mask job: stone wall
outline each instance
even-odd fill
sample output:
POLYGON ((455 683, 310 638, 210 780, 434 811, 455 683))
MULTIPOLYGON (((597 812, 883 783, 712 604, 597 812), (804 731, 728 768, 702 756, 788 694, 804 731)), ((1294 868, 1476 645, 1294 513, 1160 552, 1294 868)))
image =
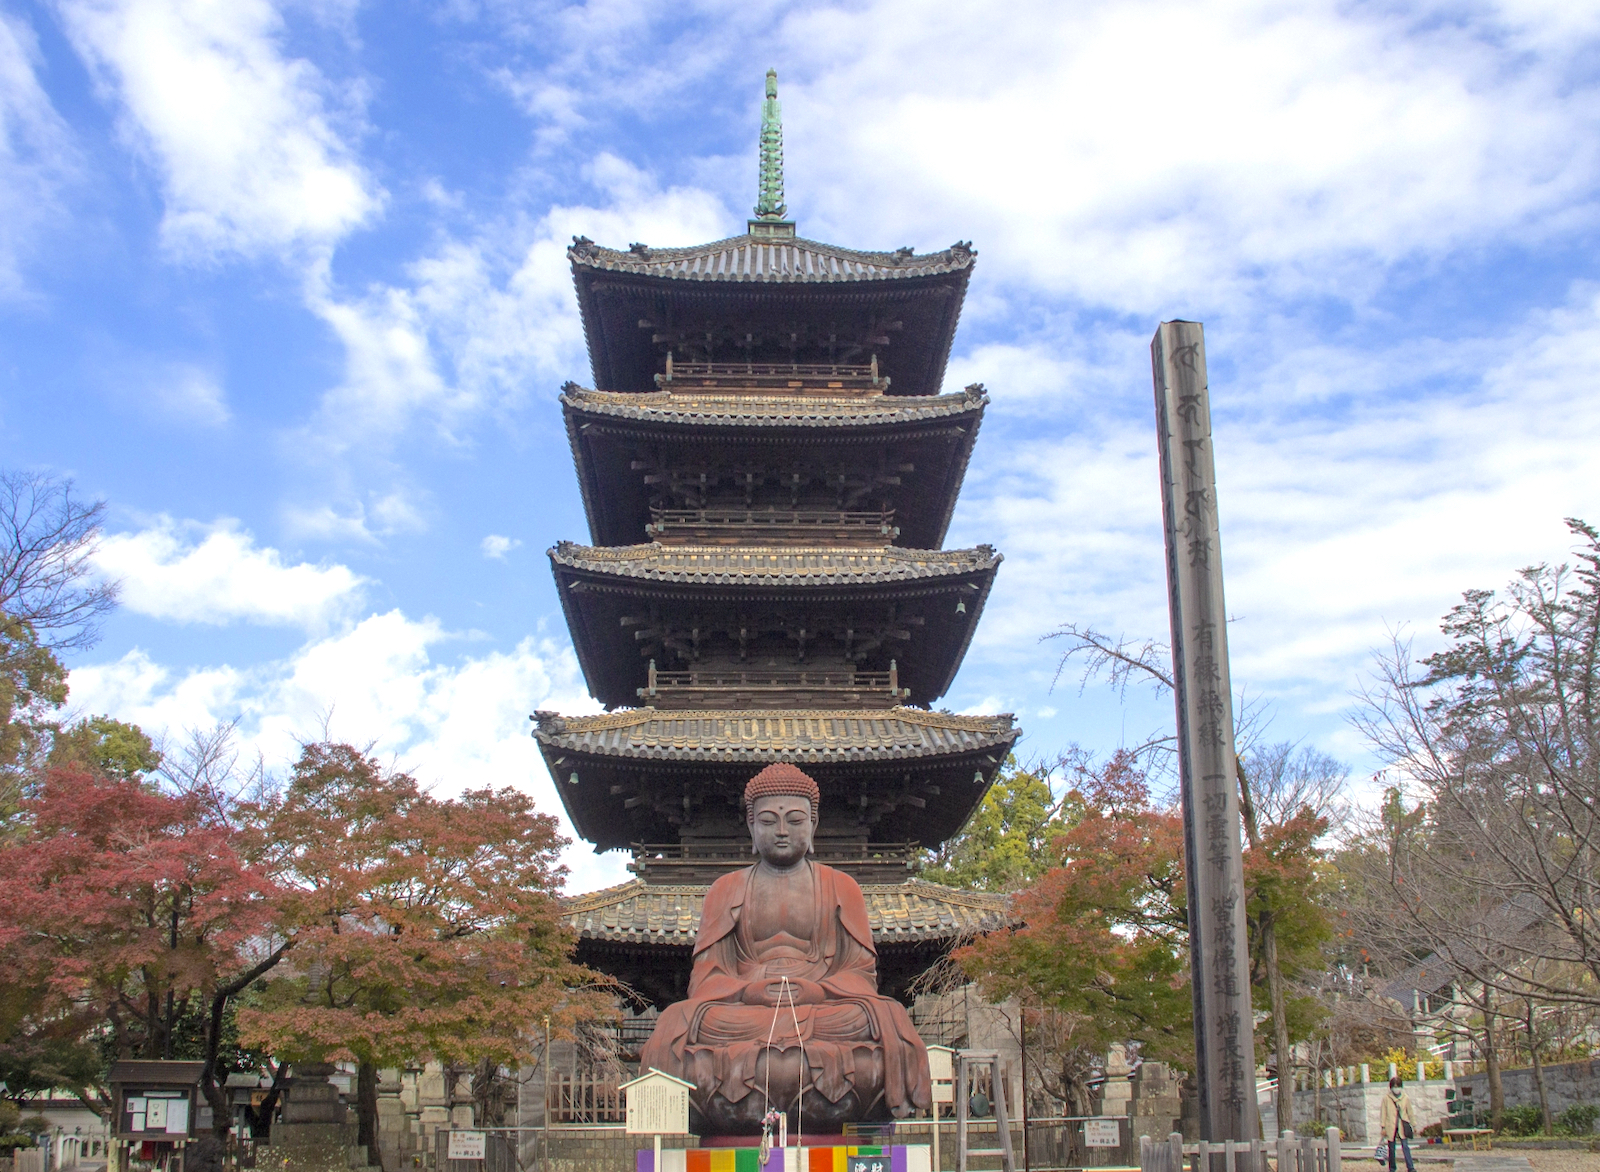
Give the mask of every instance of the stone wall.
MULTIPOLYGON (((553 1128, 548 1135, 548 1172, 594 1172, 601 1169, 629 1172, 636 1167, 636 1151, 653 1148, 653 1137, 648 1135, 628 1135, 620 1127, 592 1128, 553 1128)), ((662 1149, 698 1147, 698 1136, 662 1136, 662 1149)), ((545 1141, 541 1135, 530 1144, 530 1155, 543 1154, 545 1141)))
MULTIPOLYGON (((1584 1060, 1542 1067, 1551 1116, 1559 1115, 1568 1106, 1581 1103, 1600 1103, 1600 1060, 1584 1060)), ((1507 1106, 1537 1105, 1539 1101, 1531 1067, 1501 1070, 1501 1082, 1507 1106)), ((1486 1110, 1489 1102, 1487 1072, 1479 1072, 1472 1075, 1457 1077, 1456 1084, 1463 1089, 1470 1086, 1475 1104, 1486 1110)))
MULTIPOLYGON (((1376 1143, 1381 1130, 1382 1097, 1387 1091, 1387 1083, 1375 1081, 1321 1089, 1321 1118, 1327 1125, 1339 1127, 1345 1139, 1355 1143, 1376 1143)), ((1453 1084, 1441 1078, 1423 1082, 1407 1081, 1405 1089, 1412 1102, 1418 1131, 1448 1116, 1446 1092, 1453 1084)), ((1317 1091, 1303 1090, 1294 1094, 1296 1122, 1316 1118, 1317 1091)))

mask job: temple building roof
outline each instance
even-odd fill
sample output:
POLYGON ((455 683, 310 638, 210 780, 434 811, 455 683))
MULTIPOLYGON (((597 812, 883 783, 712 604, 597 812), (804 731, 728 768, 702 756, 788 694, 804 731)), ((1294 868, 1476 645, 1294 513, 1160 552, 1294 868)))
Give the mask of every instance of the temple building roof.
MULTIPOLYGON (((663 886, 634 881, 562 901, 563 917, 582 939, 639 944, 691 947, 695 938, 708 885, 663 886)), ((966 891, 916 879, 894 884, 862 884, 875 944, 879 945, 960 939, 1004 927, 1010 921, 1007 896, 966 891)))
POLYGON ((561 398, 592 541, 599 546, 630 545, 646 538, 660 510, 745 502, 741 479, 752 471, 765 479, 753 505, 780 508, 789 502, 784 478, 802 473, 810 501, 841 512, 888 508, 894 532, 877 543, 935 549, 943 544, 988 399, 980 386, 959 394, 922 397, 796 394, 745 394, 724 390, 626 394, 589 390, 568 383, 561 398), (828 485, 848 483, 858 486, 843 498, 828 485), (688 485, 674 485, 673 477, 687 478, 688 485))
MULTIPOLYGON (((948 690, 965 654, 1002 557, 988 545, 964 550, 648 545, 608 548, 562 543, 548 551, 567 623, 590 693, 609 707, 636 704, 649 684, 650 663, 669 674, 706 668, 799 671, 829 667, 880 674, 898 669, 903 698, 918 706, 930 705, 948 690)), ((795 698, 790 707, 816 706, 816 700, 795 698)))
POLYGON ((802 238, 766 239, 744 234, 689 247, 636 247, 625 251, 604 247, 580 236, 567 251, 572 267, 684 281, 721 282, 835 283, 893 281, 969 270, 976 255, 969 242, 959 242, 939 252, 916 254, 909 249, 893 251, 858 251, 802 238))
MULTIPOLYGON (((688 389, 631 394, 592 390, 568 383, 560 400, 574 412, 673 425, 685 424, 726 428, 851 428, 892 425, 981 414, 988 400, 979 386, 965 392, 921 397, 888 396, 756 395, 725 391, 696 392, 688 389)), ((725 434, 706 438, 719 443, 728 442, 725 434)))
POLYGON ((931 395, 939 393, 976 253, 964 241, 936 253, 858 251, 798 238, 773 238, 747 234, 692 247, 611 249, 579 236, 568 250, 596 386, 613 392, 653 391, 670 352, 680 361, 780 363, 866 362, 874 356, 895 395, 931 395))
MULTIPOLYGON (((578 934, 576 960, 621 978, 633 991, 662 1008, 685 997, 691 974, 692 950, 708 885, 658 885, 635 881, 562 901, 566 921, 578 934)), ((876 947, 879 991, 910 1004, 915 995, 914 980, 954 946, 973 936, 1014 924, 1005 896, 963 891, 916 879, 884 884, 861 884, 876 947)))
POLYGON ((879 549, 728 546, 667 546, 656 543, 621 547, 590 547, 562 541, 548 552, 553 565, 657 582, 775 586, 905 582, 979 572, 991 573, 1003 558, 990 546, 951 550, 917 550, 888 546, 879 549))
POLYGON ((1017 734, 1012 715, 967 716, 905 708, 876 711, 663 711, 648 707, 597 715, 569 717, 539 712, 536 735, 543 744, 595 755, 760 764, 780 759, 808 767, 811 762, 894 760, 958 754, 1003 746, 1007 751, 1017 734))
POLYGON ((875 710, 665 710, 642 708, 590 716, 537 712, 534 734, 576 832, 601 850, 675 843, 719 824, 736 839, 743 834, 741 802, 744 785, 764 765, 783 760, 810 772, 823 791, 823 830, 857 835, 861 843, 888 840, 936 845, 958 831, 980 799, 1021 733, 1011 715, 969 716, 900 707, 875 710))

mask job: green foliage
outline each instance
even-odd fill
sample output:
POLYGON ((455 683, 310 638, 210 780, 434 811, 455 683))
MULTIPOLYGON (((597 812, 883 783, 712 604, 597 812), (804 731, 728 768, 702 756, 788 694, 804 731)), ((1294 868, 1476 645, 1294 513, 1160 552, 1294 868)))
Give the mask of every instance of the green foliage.
POLYGON ((103 715, 85 719, 58 731, 54 736, 48 760, 54 766, 78 764, 121 780, 134 780, 152 772, 160 766, 163 757, 148 736, 136 725, 125 723, 103 715))
POLYGON ((1088 1065, 1113 1043, 1138 1042, 1144 1056, 1190 1068, 1193 1062, 1192 1000, 1187 971, 1187 924, 1181 814, 1152 804, 1145 776, 1131 756, 1121 752, 1101 766, 1081 768, 1069 806, 1074 824, 1057 835, 1050 868, 1016 897, 1015 910, 1023 926, 988 934, 955 954, 960 967, 996 1002, 1015 995, 1038 1006, 1044 1025, 1059 1035, 1048 1044, 1060 1073, 1060 1098, 1081 1110, 1086 1107, 1088 1065))
POLYGON ((1593 1133, 1595 1121, 1600 1120, 1600 1105, 1585 1103, 1578 1103, 1567 1107, 1558 1117, 1557 1121, 1559 1128, 1574 1135, 1588 1135, 1593 1133))
POLYGON ((920 877, 930 881, 972 890, 1010 892, 1037 880, 1055 862, 1051 840, 1069 828, 1071 803, 1057 803, 1052 794, 1045 769, 1020 765, 1014 754, 1007 757, 985 797, 958 835, 927 855, 920 877))
POLYGON ((67 700, 66 670, 49 648, 42 646, 30 626, 0 614, 0 833, 14 832, 28 783, 38 759, 46 751, 52 731, 51 715, 67 700))
POLYGON ((1502 1115, 1501 1133, 1510 1136, 1530 1136, 1541 1134, 1543 1130, 1543 1116, 1538 1104, 1525 1104, 1506 1108, 1502 1115))

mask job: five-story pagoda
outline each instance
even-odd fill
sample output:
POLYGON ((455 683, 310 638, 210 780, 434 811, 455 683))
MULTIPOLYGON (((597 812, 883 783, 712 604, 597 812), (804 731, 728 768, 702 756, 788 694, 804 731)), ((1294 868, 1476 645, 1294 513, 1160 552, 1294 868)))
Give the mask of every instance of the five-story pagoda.
POLYGON ((586 684, 609 711, 597 717, 537 713, 536 737, 576 831, 598 850, 631 849, 635 881, 567 901, 583 962, 615 974, 661 1006, 684 996, 704 893, 717 875, 750 862, 741 798, 746 782, 767 763, 789 761, 813 775, 823 790, 816 858, 856 877, 867 899, 883 992, 904 997, 908 983, 960 937, 1001 924, 1003 902, 912 878, 916 852, 954 835, 983 796, 1019 734, 1010 716, 957 716, 929 708, 952 685, 1002 558, 991 548, 941 549, 987 399, 979 385, 953 395, 939 392, 975 253, 965 242, 933 254, 852 251, 799 238, 783 204, 781 131, 775 74, 769 72, 762 130, 760 201, 744 235, 697 247, 608 249, 580 236, 569 250, 597 390, 567 384, 561 397, 593 546, 561 542, 548 555, 586 684))

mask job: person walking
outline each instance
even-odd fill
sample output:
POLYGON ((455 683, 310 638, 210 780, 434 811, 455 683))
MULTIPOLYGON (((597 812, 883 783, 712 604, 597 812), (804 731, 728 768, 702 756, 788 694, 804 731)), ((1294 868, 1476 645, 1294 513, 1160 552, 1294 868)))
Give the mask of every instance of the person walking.
POLYGON ((1403 1153, 1407 1172, 1416 1172, 1408 1142, 1415 1132, 1415 1120, 1413 1106, 1399 1077, 1392 1077, 1389 1081, 1389 1089, 1382 1102, 1381 1133, 1388 1146, 1388 1172, 1396 1172, 1396 1147, 1397 1141, 1403 1153))

